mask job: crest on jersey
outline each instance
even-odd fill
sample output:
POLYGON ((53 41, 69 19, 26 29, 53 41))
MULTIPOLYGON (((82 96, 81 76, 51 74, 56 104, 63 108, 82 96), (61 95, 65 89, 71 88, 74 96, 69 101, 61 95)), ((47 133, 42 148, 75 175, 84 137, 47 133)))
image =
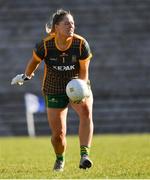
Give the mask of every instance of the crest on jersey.
POLYGON ((77 60, 77 59, 76 55, 72 55, 72 62, 76 62, 77 60))

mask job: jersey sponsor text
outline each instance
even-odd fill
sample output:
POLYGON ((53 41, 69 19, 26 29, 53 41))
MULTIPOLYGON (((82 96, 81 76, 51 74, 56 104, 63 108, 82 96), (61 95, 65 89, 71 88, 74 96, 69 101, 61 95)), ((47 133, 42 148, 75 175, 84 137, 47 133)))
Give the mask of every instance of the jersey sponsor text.
POLYGON ((53 68, 59 71, 67 71, 74 70, 75 69, 75 65, 70 65, 66 66, 53 66, 53 68))

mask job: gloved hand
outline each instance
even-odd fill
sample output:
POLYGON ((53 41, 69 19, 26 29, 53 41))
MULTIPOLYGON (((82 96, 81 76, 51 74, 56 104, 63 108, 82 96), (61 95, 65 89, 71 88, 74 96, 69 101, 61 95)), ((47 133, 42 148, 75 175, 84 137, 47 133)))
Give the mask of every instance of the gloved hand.
POLYGON ((24 81, 29 80, 32 78, 28 76, 27 76, 24 74, 20 74, 16 75, 13 79, 12 78, 11 85, 17 84, 18 85, 23 85, 24 83, 24 81))

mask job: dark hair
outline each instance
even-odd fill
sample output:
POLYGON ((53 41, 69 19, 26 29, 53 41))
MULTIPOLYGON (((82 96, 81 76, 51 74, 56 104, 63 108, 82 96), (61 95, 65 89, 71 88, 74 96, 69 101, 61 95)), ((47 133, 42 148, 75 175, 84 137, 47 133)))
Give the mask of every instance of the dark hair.
POLYGON ((61 9, 57 10, 52 16, 52 20, 51 18, 48 23, 46 25, 46 32, 49 33, 54 33, 55 31, 55 25, 62 21, 65 16, 69 14, 71 15, 72 14, 68 11, 61 9))

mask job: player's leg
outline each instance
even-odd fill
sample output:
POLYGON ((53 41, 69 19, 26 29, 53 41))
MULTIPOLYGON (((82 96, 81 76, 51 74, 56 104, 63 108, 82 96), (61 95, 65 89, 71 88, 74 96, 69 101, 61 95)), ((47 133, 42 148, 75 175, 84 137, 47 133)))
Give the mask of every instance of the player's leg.
POLYGON ((66 120, 67 116, 69 99, 68 98, 66 95, 49 95, 45 97, 47 109, 47 113, 49 125, 51 129, 52 134, 51 136, 51 140, 56 156, 56 161, 54 166, 54 170, 58 171, 62 171, 64 165, 65 159, 64 159, 66 147, 66 120))
POLYGON ((54 166, 54 170, 58 171, 62 171, 63 169, 64 164, 65 160, 64 158, 65 154, 66 146, 67 145, 66 140, 66 120, 68 109, 69 108, 54 109, 56 108, 47 108, 48 121, 51 129, 52 134, 51 136, 51 140, 56 156, 56 161, 54 166))
POLYGON ((79 104, 76 104, 72 103, 72 106, 75 111, 76 111, 79 116, 80 120, 79 127, 79 131, 80 149, 81 159, 80 164, 80 168, 84 168, 84 169, 88 168, 92 166, 92 162, 89 158, 89 153, 91 145, 93 134, 93 119, 92 115, 93 103, 93 96, 91 92, 91 96, 88 98, 83 102, 79 104))

